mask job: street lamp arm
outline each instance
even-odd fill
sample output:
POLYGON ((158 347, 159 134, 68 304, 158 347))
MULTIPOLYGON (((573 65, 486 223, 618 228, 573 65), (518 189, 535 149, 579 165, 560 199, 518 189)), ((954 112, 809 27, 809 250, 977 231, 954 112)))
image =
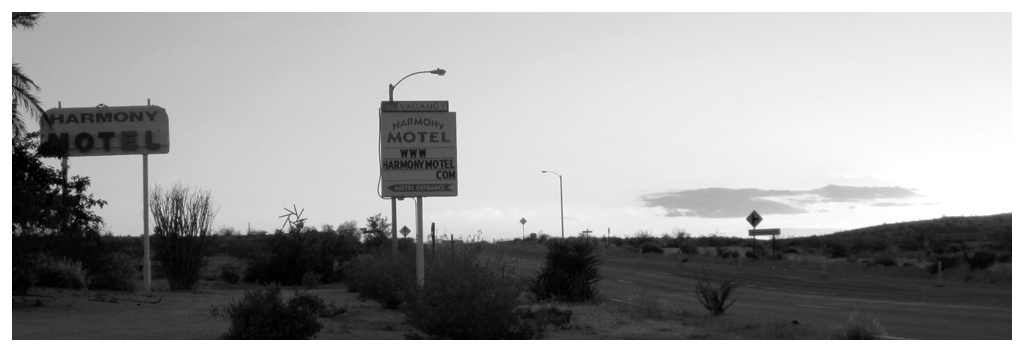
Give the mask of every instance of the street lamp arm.
POLYGON ((393 92, 394 88, 398 86, 403 80, 413 75, 424 73, 429 73, 436 74, 440 76, 444 76, 446 74, 446 70, 438 68, 438 69, 426 71, 421 71, 412 73, 404 77, 394 84, 389 84, 389 101, 393 101, 393 92))

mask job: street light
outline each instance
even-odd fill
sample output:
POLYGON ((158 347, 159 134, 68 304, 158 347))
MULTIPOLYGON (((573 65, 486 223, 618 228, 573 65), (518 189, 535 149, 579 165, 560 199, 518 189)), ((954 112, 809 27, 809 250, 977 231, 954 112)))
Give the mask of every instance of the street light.
MULTIPOLYGON (((416 279, 418 286, 423 287, 425 274, 425 269, 423 247, 423 211, 422 213, 423 201, 422 196, 415 197, 416 209, 416 279)), ((391 197, 392 211, 392 255, 397 254, 397 219, 396 202, 395 197, 391 197)), ((404 77, 394 84, 389 84, 389 102, 393 102, 393 92, 396 86, 405 79, 416 74, 427 73, 435 74, 441 76, 446 74, 446 70, 438 68, 434 70, 414 72, 404 77)))
MULTIPOLYGON (((391 197, 392 217, 392 254, 397 256, 397 210, 396 197, 391 197)), ((393 92, 395 87, 405 79, 413 75, 424 73, 436 74, 443 77, 446 73, 446 70, 438 68, 438 69, 427 71, 421 71, 412 73, 404 77, 394 84, 389 84, 389 101, 393 101, 393 92)), ((397 200, 403 200, 405 197, 397 197, 397 200)))
POLYGON ((395 87, 399 84, 405 79, 413 75, 424 73, 428 73, 435 74, 440 76, 444 76, 446 74, 446 70, 438 68, 438 69, 427 71, 423 71, 415 72, 404 77, 394 84, 389 84, 389 101, 393 101, 393 91, 395 87))
POLYGON ((562 235, 563 240, 564 238, 564 205, 562 189, 562 175, 558 174, 557 172, 551 171, 542 171, 542 173, 552 173, 558 176, 559 177, 560 193, 560 203, 561 217, 562 235))

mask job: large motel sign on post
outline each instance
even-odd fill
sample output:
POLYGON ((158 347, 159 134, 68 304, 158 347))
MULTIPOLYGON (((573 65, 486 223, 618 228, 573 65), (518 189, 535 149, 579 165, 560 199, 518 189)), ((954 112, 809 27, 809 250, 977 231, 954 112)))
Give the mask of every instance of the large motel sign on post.
POLYGON ((424 283, 423 250, 423 222, 422 217, 423 197, 450 197, 458 195, 456 113, 449 111, 448 101, 382 101, 380 113, 380 156, 381 196, 393 198, 399 197, 416 197, 416 228, 417 282, 421 287, 424 283))
POLYGON ((457 166, 456 113, 448 111, 448 101, 393 101, 382 103, 382 111, 380 115, 380 126, 382 194, 385 197, 425 197, 458 196, 457 166))
MULTIPOLYGON (((143 158, 143 184, 144 226, 143 241, 144 259, 143 264, 144 288, 147 292, 152 291, 149 236, 148 154, 168 154, 170 149, 169 134, 169 120, 165 109, 148 103, 144 106, 122 106, 110 107, 102 104, 96 107, 58 108, 46 110, 46 123, 41 124, 42 142, 67 152, 67 157, 122 155, 142 154, 143 158)), ((66 158, 62 166, 66 169, 66 158)))

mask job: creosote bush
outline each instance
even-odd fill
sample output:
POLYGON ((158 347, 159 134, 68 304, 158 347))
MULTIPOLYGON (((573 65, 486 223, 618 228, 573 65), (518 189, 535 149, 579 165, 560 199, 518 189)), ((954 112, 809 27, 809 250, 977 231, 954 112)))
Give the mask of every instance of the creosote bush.
POLYGON ((275 286, 268 286, 246 291, 243 299, 237 301, 233 299, 224 310, 225 317, 230 320, 231 326, 228 332, 223 335, 224 339, 259 339, 264 340, 299 339, 306 339, 313 338, 322 328, 323 324, 317 322, 317 315, 321 313, 326 306, 320 298, 310 294, 297 292, 286 304, 281 297, 280 288, 275 286))
POLYGON ((308 272, 303 275, 302 282, 303 287, 308 290, 314 289, 320 285, 322 275, 318 273, 312 272, 308 272))
POLYGON ((971 256, 967 260, 970 270, 983 270, 988 268, 995 264, 997 259, 997 255, 993 253, 989 252, 981 251, 977 251, 971 256))
POLYGON ((738 286, 730 281, 721 282, 716 288, 712 283, 705 273, 704 276, 697 278, 697 284, 695 288, 695 295, 699 302, 714 316, 718 316, 722 314, 736 302, 735 297, 731 302, 727 301, 729 297, 738 286))
POLYGON ((531 321, 522 319, 516 310, 522 286, 511 274, 514 270, 514 265, 499 258, 493 258, 483 262, 478 258, 481 250, 477 247, 437 256, 425 269, 425 282, 422 288, 414 287, 405 291, 404 306, 408 323, 432 339, 531 339, 540 337, 544 328, 531 321))
POLYGON ((103 264, 94 272, 90 273, 89 277, 89 287, 94 290, 108 290, 115 291, 134 292, 136 288, 135 279, 136 271, 134 268, 134 262, 130 256, 123 252, 116 252, 96 262, 103 264))
POLYGON ((278 231, 263 243, 263 254, 251 259, 245 271, 244 281, 248 283, 267 283, 276 282, 282 285, 303 285, 304 276, 308 273, 313 272, 320 274, 320 282, 325 283, 337 282, 343 278, 341 264, 353 258, 359 250, 359 238, 354 229, 339 229, 335 231, 318 231, 312 228, 300 230, 293 229, 289 232, 278 231))
POLYGON ((41 254, 35 263, 32 273, 35 279, 34 286, 43 287, 65 288, 68 289, 83 290, 87 288, 86 274, 80 262, 62 258, 56 258, 46 254, 41 254))
POLYGON ((857 312, 854 312, 849 315, 847 325, 839 327, 836 336, 837 339, 854 340, 875 340, 887 335, 883 328, 877 320, 872 319, 872 323, 869 324, 862 322, 857 312))
POLYGON ((168 191, 156 186, 151 197, 150 204, 154 221, 154 243, 156 250, 154 258, 159 261, 172 291, 193 290, 201 277, 202 268, 206 265, 206 237, 210 235, 210 229, 216 213, 210 200, 210 191, 194 190, 189 187, 176 184, 168 191))
POLYGON ((644 242, 640 247, 642 253, 652 253, 663 254, 664 252, 663 248, 658 243, 652 242, 644 242))
POLYGON ((566 301, 577 302, 590 301, 599 293, 596 285, 602 278, 599 273, 600 259, 595 251, 598 243, 581 239, 570 239, 549 240, 548 245, 548 252, 545 258, 545 264, 530 285, 531 291, 540 299, 549 299, 553 298, 566 301))
POLYGON ((349 263, 346 268, 346 276, 343 281, 348 287, 349 291, 359 292, 359 299, 371 299, 377 301, 385 308, 396 309, 402 305, 403 291, 415 284, 415 257, 413 252, 401 252, 396 256, 390 255, 390 250, 378 249, 369 254, 362 255, 354 261, 349 263))
POLYGON ((229 263, 221 266, 220 280, 228 284, 237 284, 241 279, 241 269, 229 263))

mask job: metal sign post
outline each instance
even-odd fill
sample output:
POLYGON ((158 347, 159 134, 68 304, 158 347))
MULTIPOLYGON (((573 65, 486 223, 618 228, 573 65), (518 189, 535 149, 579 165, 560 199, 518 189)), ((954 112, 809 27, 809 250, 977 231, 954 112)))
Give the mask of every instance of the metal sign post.
POLYGON ((754 250, 756 245, 755 236, 772 236, 772 259, 776 258, 775 241, 775 237, 781 234, 781 230, 777 228, 771 229, 765 229, 757 230, 756 227, 763 219, 755 210, 745 219, 755 228, 751 230, 748 230, 748 234, 752 239, 752 250, 754 250))
POLYGON ((417 284, 420 288, 424 286, 424 257, 423 234, 423 221, 422 217, 423 211, 423 197, 416 197, 416 266, 417 284))
POLYGON ((58 108, 47 110, 46 115, 47 124, 42 124, 40 132, 44 138, 44 142, 66 151, 68 157, 119 155, 132 155, 141 154, 143 158, 143 220, 144 224, 143 243, 143 267, 144 291, 152 292, 149 213, 148 170, 148 154, 169 154, 169 120, 165 108, 151 105, 148 98, 146 106, 108 106, 103 104, 93 107, 63 108, 59 103, 58 108))
POLYGON ((521 218, 520 222, 522 226, 522 235, 524 242, 525 240, 525 223, 528 221, 524 218, 521 218))
POLYGON ((416 259, 417 284, 422 287, 424 283, 423 231, 423 197, 458 196, 456 124, 456 113, 448 111, 448 101, 389 101, 381 101, 380 118, 380 151, 381 196, 390 198, 415 197, 416 203, 416 259))

